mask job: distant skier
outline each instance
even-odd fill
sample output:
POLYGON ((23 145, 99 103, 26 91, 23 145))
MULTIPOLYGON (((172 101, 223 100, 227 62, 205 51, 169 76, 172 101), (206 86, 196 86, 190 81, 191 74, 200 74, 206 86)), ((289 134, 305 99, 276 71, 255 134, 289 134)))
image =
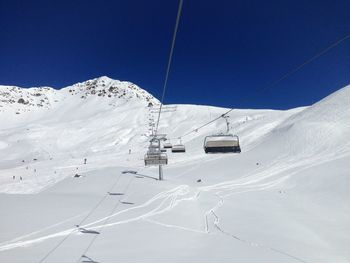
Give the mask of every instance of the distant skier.
POLYGON ((84 158, 84 164, 87 164, 87 158, 84 158))
POLYGON ((14 181, 15 177, 15 176, 12 177, 14 181))
POLYGON ((129 149, 129 154, 131 154, 131 149, 129 149))
POLYGON ((20 179, 22 182, 22 177, 20 175, 20 179))

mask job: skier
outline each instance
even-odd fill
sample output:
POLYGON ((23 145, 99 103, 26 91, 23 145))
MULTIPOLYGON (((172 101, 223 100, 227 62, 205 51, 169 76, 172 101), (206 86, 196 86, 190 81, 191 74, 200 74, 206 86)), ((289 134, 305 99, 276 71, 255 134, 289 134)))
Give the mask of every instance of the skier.
POLYGON ((13 176, 13 181, 15 178, 15 176, 13 176))
POLYGON ((87 158, 84 158, 84 164, 88 163, 87 162, 87 158))

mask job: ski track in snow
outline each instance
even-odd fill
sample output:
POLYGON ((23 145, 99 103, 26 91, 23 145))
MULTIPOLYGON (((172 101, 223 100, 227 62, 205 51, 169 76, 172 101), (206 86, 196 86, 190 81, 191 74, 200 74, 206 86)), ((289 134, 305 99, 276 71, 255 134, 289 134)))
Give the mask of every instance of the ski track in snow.
MULTIPOLYGON (((261 191, 273 187, 281 182, 285 180, 284 177, 269 183, 256 184, 256 179, 242 184, 240 183, 232 185, 232 182, 227 183, 227 185, 223 184, 205 187, 201 187, 196 190, 189 196, 186 195, 190 193, 190 187, 187 185, 180 185, 170 190, 161 192, 156 195, 143 204, 141 205, 122 210, 106 217, 101 218, 90 223, 80 226, 81 227, 96 231, 103 228, 126 224, 141 220, 164 227, 171 228, 203 234, 209 234, 210 232, 208 218, 211 213, 215 218, 213 224, 221 233, 231 237, 250 246, 264 249, 268 249, 274 252, 279 253, 292 258, 301 262, 306 262, 300 259, 280 250, 245 240, 232 234, 225 232, 219 225, 219 219, 215 213, 215 211, 223 205, 224 199, 216 193, 214 194, 220 199, 216 206, 210 209, 204 213, 205 223, 205 229, 201 230, 177 225, 163 223, 151 218, 153 217, 171 210, 181 202, 195 200, 199 198, 201 192, 210 192, 220 190, 227 190, 228 186, 232 192, 232 190, 241 190, 235 194, 250 192, 248 191, 261 191), (142 211, 140 215, 106 224, 98 224, 129 212, 141 210, 155 204, 157 202, 159 202, 157 206, 146 213, 142 211)), ((23 240, 30 236, 44 231, 44 229, 25 236, 19 237, 13 240, 0 244, 0 251, 29 246, 55 238, 72 234, 81 234, 77 228, 71 228, 69 229, 52 234, 29 240, 23 240)), ((66 220, 68 221, 73 219, 73 218, 66 220)))
MULTIPOLYGON (((214 227, 222 234, 253 247, 270 250, 270 251, 284 255, 297 261, 306 263, 307 262, 284 251, 248 240, 242 238, 226 231, 219 226, 220 219, 215 212, 224 204, 224 198, 235 194, 239 194, 254 191, 260 191, 275 187, 289 177, 289 175, 267 182, 260 182, 266 178, 250 178, 248 177, 214 185, 196 188, 190 196, 186 196, 190 193, 190 187, 187 185, 181 185, 169 190, 161 192, 157 194, 146 202, 140 205, 119 211, 109 216, 101 218, 90 223, 81 226, 81 227, 96 230, 103 228, 126 224, 141 220, 167 228, 173 228, 185 231, 188 231, 200 234, 210 234, 209 219, 211 215, 214 218, 213 223, 214 227), (215 206, 204 213, 205 228, 201 230, 160 222, 151 218, 171 210, 181 202, 195 200, 200 198, 200 192, 213 192, 220 199, 215 206), (124 220, 115 221, 107 224, 98 224, 104 221, 112 219, 129 212, 132 212, 140 210, 140 215, 128 218, 124 220), (153 205, 157 206, 146 212, 142 210, 153 205), (218 195, 222 192, 226 192, 230 192, 223 196, 218 195)), ((76 228, 72 228, 52 234, 29 240, 24 240, 31 236, 35 235, 81 216, 82 215, 78 215, 38 231, 14 239, 0 244, 0 251, 29 246, 55 238, 72 234, 81 234, 76 228)))
MULTIPOLYGON (((188 193, 188 186, 182 185, 170 190, 162 192, 158 194, 143 204, 138 206, 122 210, 109 216, 100 219, 85 225, 79 226, 83 228, 88 228, 92 230, 97 230, 101 228, 114 226, 117 225, 129 223, 150 217, 158 214, 163 213, 173 208, 180 200, 176 200, 178 195, 184 195, 188 193), (148 206, 160 200, 160 204, 153 209, 149 211, 138 216, 123 220, 107 224, 97 225, 97 224, 106 220, 126 213, 132 211, 148 206), (164 205, 168 202, 168 205, 164 205)), ((43 236, 38 238, 27 240, 22 240, 14 242, 8 241, 2 243, 6 243, 0 246, 0 251, 3 251, 20 247, 24 247, 45 241, 54 238, 68 235, 72 233, 79 233, 79 230, 76 228, 72 228, 52 234, 43 236)), ((14 240, 22 239, 24 238, 19 237, 14 240)))
POLYGON ((235 235, 224 230, 219 225, 220 219, 216 213, 214 212, 217 210, 224 204, 224 198, 220 196, 217 194, 215 194, 219 200, 217 204, 212 208, 205 212, 206 232, 210 234, 209 222, 208 218, 211 214, 214 218, 213 223, 215 228, 221 233, 227 236, 252 247, 269 250, 279 254, 281 254, 288 257, 300 262, 307 263, 307 262, 282 250, 271 247, 251 241, 242 238, 237 235, 235 235))
MULTIPOLYGON (((96 230, 103 228, 126 224, 141 220, 161 226, 171 228, 203 234, 210 234, 209 219, 211 214, 214 218, 213 225, 223 234, 246 244, 250 246, 262 249, 267 249, 294 259, 300 262, 307 262, 301 259, 281 250, 246 240, 235 235, 227 232, 219 226, 219 218, 215 212, 218 209, 224 204, 224 198, 235 194, 239 194, 254 191, 261 191, 276 187, 276 186, 301 170, 309 168, 313 162, 305 161, 304 163, 300 163, 295 167, 286 164, 277 166, 273 165, 260 173, 256 173, 252 176, 247 176, 234 180, 208 186, 199 187, 191 195, 186 197, 190 192, 188 185, 181 185, 167 191, 160 192, 146 202, 141 205, 122 210, 110 215, 81 226, 81 227, 96 230), (199 198, 201 192, 215 192, 215 195, 220 199, 216 206, 210 209, 204 213, 205 229, 200 230, 177 225, 163 223, 151 218, 171 210, 180 202, 194 200, 199 198), (106 224, 98 224, 130 212, 138 211, 140 209, 140 215, 117 221, 106 224), (289 171, 294 169, 294 172, 282 177, 271 180, 274 174, 279 174, 283 171, 289 171), (156 207, 146 212, 141 210, 156 204, 156 207), (226 193, 221 198, 220 193, 226 193), (269 177, 270 181, 263 182, 269 177)), ((71 228, 66 230, 32 239, 26 240, 27 238, 38 234, 81 216, 82 215, 78 215, 53 225, 20 237, 4 242, 0 243, 0 251, 2 251, 34 245, 51 239, 74 234, 82 234, 75 228, 71 228)))
POLYGON ((0 243, 0 247, 3 246, 7 245, 11 243, 16 243, 17 241, 25 239, 34 235, 36 235, 48 230, 56 227, 63 224, 73 220, 80 217, 85 214, 82 214, 74 216, 62 221, 52 225, 48 226, 37 231, 35 231, 25 235, 17 237, 17 238, 8 241, 2 242, 0 243))
POLYGON ((209 234, 205 231, 203 231, 192 228, 189 228, 177 225, 163 223, 152 219, 146 218, 148 219, 143 219, 144 221, 158 225, 168 228, 173 228, 182 230, 196 233, 203 234, 209 234))
MULTIPOLYGON (((227 197, 236 194, 245 193, 253 191, 262 191, 276 186, 290 177, 292 174, 272 180, 273 175, 278 174, 285 171, 294 170, 293 174, 300 172, 297 168, 302 169, 306 169, 310 167, 308 164, 315 162, 308 160, 304 162, 298 161, 294 167, 287 164, 275 166, 273 163, 270 168, 264 170, 260 173, 253 173, 253 176, 248 175, 242 178, 208 186, 200 187, 198 189, 194 195, 186 198, 178 199, 179 196, 183 196, 189 193, 189 186, 185 185, 181 185, 170 190, 159 193, 145 203, 141 205, 122 210, 107 217, 102 218, 93 222, 86 224, 81 227, 97 230, 101 228, 114 226, 134 222, 139 220, 143 220, 167 227, 172 226, 158 221, 149 219, 151 217, 165 212, 170 210, 180 202, 191 200, 198 198, 200 192, 207 192, 216 191, 217 193, 228 192, 224 197, 227 197), (148 212, 125 220, 118 221, 103 225, 97 225, 107 219, 119 216, 126 213, 147 207, 160 200, 161 200, 160 204, 155 208, 148 212), (271 179, 267 182, 261 182, 268 178, 271 179)), ((49 239, 67 235, 72 232, 75 233, 79 233, 73 228, 67 229, 67 230, 44 236, 35 239, 22 241, 23 239, 42 232, 43 232, 46 228, 39 231, 4 242, 0 244, 0 251, 26 246, 45 241, 49 239)), ((208 215, 214 211, 217 207, 215 209, 211 209, 205 213, 204 217, 205 217, 206 226, 204 232, 209 232, 208 219, 208 215)), ((185 230, 185 229, 196 232, 204 233, 200 231, 179 226, 173 226, 185 230)), ((184 171, 179 177, 189 172, 191 171, 184 171)), ((277 163, 281 163, 281 159, 275 162, 277 163)), ((48 230, 56 225, 54 225, 47 228, 48 230)), ((228 235, 229 234, 219 230, 228 235)))

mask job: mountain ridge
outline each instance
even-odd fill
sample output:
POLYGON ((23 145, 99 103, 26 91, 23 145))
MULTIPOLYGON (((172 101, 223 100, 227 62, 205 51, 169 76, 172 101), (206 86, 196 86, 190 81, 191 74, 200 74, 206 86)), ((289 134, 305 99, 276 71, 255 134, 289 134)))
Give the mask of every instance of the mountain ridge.
POLYGON ((108 98, 110 101, 114 99, 121 99, 127 101, 136 99, 147 106, 152 105, 159 104, 159 101, 152 95, 132 82, 115 80, 105 76, 96 78, 74 84, 57 90, 50 87, 39 87, 23 88, 15 86, 10 86, 0 85, 0 112, 11 110, 18 114, 30 111, 30 109, 37 108, 50 109, 54 107, 62 101, 72 96, 78 97, 83 100, 95 97, 108 98))

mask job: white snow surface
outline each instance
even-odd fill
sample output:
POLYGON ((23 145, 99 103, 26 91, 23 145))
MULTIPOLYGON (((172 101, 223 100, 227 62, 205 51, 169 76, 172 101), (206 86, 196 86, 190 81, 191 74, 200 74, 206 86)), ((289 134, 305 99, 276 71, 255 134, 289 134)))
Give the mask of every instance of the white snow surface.
MULTIPOLYGON (((272 262, 345 263, 350 261, 350 86, 343 88, 311 106, 282 111, 276 110, 235 110, 230 113, 231 132, 239 136, 242 150, 241 154, 204 154, 203 143, 205 136, 226 131, 225 120, 219 120, 181 139, 186 146, 186 153, 172 153, 168 150, 169 165, 163 167, 165 180, 158 181, 158 167, 144 167, 143 157, 147 149, 150 133, 150 119, 156 119, 159 101, 146 91, 131 83, 101 77, 58 90, 46 87, 25 89, 0 85, 0 262, 125 262, 272 262), (126 170, 137 171, 137 174, 121 173, 126 170), (89 231, 83 233, 75 225, 89 231)), ((194 105, 170 105, 161 115, 159 133, 166 133, 173 143, 178 143, 177 138, 225 112, 224 108, 194 105)))

